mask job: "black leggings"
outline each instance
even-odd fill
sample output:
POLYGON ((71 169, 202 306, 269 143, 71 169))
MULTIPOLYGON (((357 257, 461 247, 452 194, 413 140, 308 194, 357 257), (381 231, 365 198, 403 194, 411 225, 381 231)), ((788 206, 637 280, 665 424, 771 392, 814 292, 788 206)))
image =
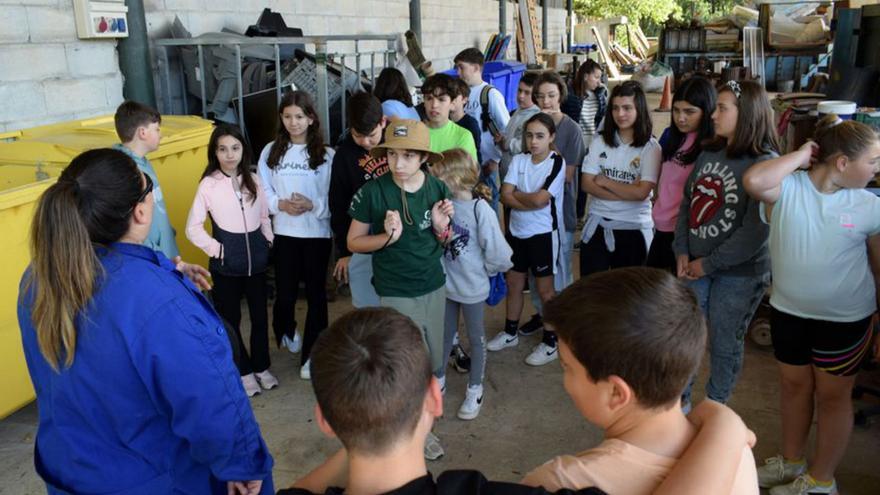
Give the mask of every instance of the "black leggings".
POLYGON ((648 253, 646 264, 647 266, 670 271, 675 275, 677 271, 675 254, 672 249, 672 245, 674 238, 674 232, 668 232, 656 231, 653 238, 650 249, 648 253))
POLYGON ((262 372, 269 368, 270 362, 268 343, 267 286, 266 272, 249 276, 227 276, 212 272, 213 287, 212 292, 212 298, 218 314, 230 324, 236 332, 240 351, 237 366, 242 376, 255 372, 262 372), (250 355, 246 349, 240 332, 241 310, 241 300, 242 296, 246 298, 251 322, 250 341, 250 355))
POLYGON ((614 230, 615 252, 609 252, 605 243, 603 227, 599 226, 587 244, 582 244, 580 252, 580 273, 582 277, 598 272, 616 268, 644 265, 647 252, 644 236, 640 230, 614 230))
POLYGON ((277 295, 273 312, 273 329, 278 342, 284 334, 292 338, 295 327, 294 313, 300 281, 304 281, 308 306, 303 338, 301 364, 305 363, 309 356, 310 351, 320 332, 328 326, 328 306, 326 288, 326 276, 331 248, 331 238, 298 238, 280 235, 276 235, 274 244, 275 272, 277 295))

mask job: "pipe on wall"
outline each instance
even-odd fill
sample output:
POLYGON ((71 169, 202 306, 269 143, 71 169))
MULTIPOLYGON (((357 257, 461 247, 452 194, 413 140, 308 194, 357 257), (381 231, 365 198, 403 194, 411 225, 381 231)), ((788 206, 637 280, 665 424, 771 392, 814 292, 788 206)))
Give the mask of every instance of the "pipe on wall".
POLYGON ((129 37, 120 39, 117 47, 120 68, 123 78, 123 97, 127 100, 133 100, 152 107, 156 108, 156 99, 151 62, 149 45, 143 0, 126 0, 129 37))

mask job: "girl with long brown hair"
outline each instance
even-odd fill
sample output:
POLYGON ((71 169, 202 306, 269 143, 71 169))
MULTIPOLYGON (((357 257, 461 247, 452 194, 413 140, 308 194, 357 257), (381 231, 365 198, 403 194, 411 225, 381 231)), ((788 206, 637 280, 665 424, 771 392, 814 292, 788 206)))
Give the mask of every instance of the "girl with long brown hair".
POLYGON ((330 209, 328 204, 333 150, 324 145, 323 132, 312 98, 306 92, 294 91, 284 94, 279 105, 277 138, 263 149, 258 162, 258 172, 266 192, 269 210, 273 214, 275 274, 277 291, 273 312, 273 328, 277 343, 295 351, 295 329, 294 312, 300 280, 305 282, 308 309, 303 336, 300 377, 310 379, 308 358, 311 347, 321 331, 328 326, 328 312, 325 280, 331 247, 330 209))

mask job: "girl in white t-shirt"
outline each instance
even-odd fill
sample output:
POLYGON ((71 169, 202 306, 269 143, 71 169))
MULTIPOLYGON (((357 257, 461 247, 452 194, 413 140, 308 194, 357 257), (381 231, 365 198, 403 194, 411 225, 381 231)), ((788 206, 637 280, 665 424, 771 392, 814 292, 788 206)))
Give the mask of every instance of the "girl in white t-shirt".
POLYGON ((294 312, 300 280, 304 282, 308 306, 302 346, 300 377, 310 380, 309 353, 320 332, 328 326, 328 307, 325 281, 331 246, 330 210, 328 201, 333 150, 325 147, 320 123, 311 97, 301 90, 284 94, 279 105, 278 135, 274 141, 266 145, 259 158, 258 172, 265 188, 269 209, 273 215, 275 274, 277 295, 273 310, 273 327, 277 343, 292 350, 295 329, 294 312))
MULTIPOLYGON (((503 331, 498 333, 487 345, 488 351, 498 351, 518 344, 517 332, 523 304, 523 292, 528 270, 535 276, 535 286, 531 290, 537 290, 543 302, 549 301, 555 294, 553 280, 560 248, 560 230, 562 226, 562 208, 565 174, 565 159, 552 149, 556 128, 551 116, 539 112, 525 123, 524 141, 528 152, 517 155, 513 158, 502 185, 501 202, 511 210, 507 239, 513 250, 513 267, 506 276, 508 286, 506 323, 503 331)), ((555 333, 545 328, 542 341, 526 359, 527 364, 539 366, 558 358, 555 333)))
POLYGON ((650 198, 658 176, 661 157, 661 146, 652 136, 652 124, 644 92, 639 83, 627 81, 617 86, 612 90, 600 139, 594 139, 583 164, 581 186, 591 197, 587 218, 583 230, 580 254, 580 272, 582 277, 599 271, 628 266, 638 266, 644 264, 652 237, 653 224, 650 198))
MULTIPOLYGON (((872 316, 877 309, 876 288, 880 266, 869 264, 869 258, 880 261, 880 198, 863 188, 880 170, 880 138, 868 125, 828 115, 817 124, 814 139, 792 153, 755 164, 745 173, 744 184, 748 193, 761 202, 762 219, 770 225, 770 253, 773 284, 771 326, 774 349, 782 379, 781 402, 783 440, 782 453, 767 460, 758 475, 762 487, 776 487, 769 493, 838 493, 833 473, 844 455, 853 424, 851 393, 860 364, 872 354, 872 316), (807 440, 815 405, 818 419, 816 451, 808 468, 805 459, 807 440)), ((874 344, 873 355, 880 356, 880 345, 874 344)))

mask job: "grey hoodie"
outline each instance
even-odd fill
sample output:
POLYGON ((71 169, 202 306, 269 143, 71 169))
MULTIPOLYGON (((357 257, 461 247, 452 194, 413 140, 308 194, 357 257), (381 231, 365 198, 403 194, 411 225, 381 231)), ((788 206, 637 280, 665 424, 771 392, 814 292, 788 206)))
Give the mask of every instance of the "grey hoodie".
POLYGON ((773 152, 756 157, 728 158, 725 150, 702 152, 695 163, 694 169, 686 182, 676 227, 673 249, 676 255, 689 255, 691 259, 704 258, 703 269, 706 274, 745 276, 760 275, 770 271, 768 245, 769 227, 761 221, 759 214, 759 203, 748 195, 743 186, 743 173, 755 163, 777 157, 773 152))
POLYGON ((512 266, 512 250, 504 238, 495 212, 485 200, 468 200, 453 199, 455 213, 452 238, 446 247, 442 260, 446 273, 446 298, 464 304, 472 304, 485 301, 489 294, 489 276, 509 270, 512 266))

